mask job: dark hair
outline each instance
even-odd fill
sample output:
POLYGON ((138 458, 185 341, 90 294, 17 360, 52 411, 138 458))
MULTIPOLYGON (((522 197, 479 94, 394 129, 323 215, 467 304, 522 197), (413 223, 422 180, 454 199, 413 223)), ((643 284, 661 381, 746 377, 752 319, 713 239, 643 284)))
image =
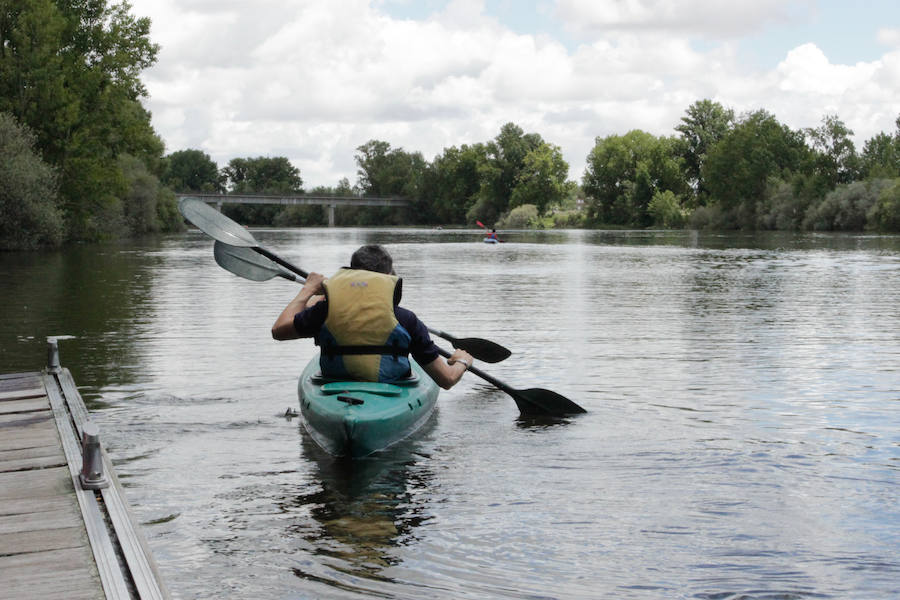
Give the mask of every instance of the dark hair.
POLYGON ((382 246, 375 244, 365 245, 356 250, 351 257, 350 268, 370 271, 387 274, 393 274, 392 261, 392 257, 382 246))

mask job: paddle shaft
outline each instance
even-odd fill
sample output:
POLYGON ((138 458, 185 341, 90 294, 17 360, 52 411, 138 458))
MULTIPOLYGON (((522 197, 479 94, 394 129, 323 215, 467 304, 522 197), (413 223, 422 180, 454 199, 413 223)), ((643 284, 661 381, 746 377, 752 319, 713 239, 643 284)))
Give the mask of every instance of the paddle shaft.
MULTIPOLYGON (((474 366, 469 366, 467 370, 495 386, 511 396, 515 397, 518 394, 516 390, 503 382, 493 377, 474 366)), ((438 348, 439 354, 445 358, 448 358, 453 354, 442 348, 438 348)))
POLYGON ((268 258, 278 264, 299 275, 305 279, 308 277, 308 272, 301 269, 284 260, 275 254, 260 246, 255 246, 251 248, 258 253, 268 258))

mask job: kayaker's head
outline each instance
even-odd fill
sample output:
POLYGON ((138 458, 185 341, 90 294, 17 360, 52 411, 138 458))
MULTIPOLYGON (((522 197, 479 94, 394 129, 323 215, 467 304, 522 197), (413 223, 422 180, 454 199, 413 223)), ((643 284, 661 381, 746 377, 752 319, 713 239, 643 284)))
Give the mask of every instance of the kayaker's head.
POLYGON ((365 270, 386 274, 395 274, 392 267, 392 257, 381 245, 373 244, 369 244, 361 247, 352 254, 350 265, 350 269, 365 270))

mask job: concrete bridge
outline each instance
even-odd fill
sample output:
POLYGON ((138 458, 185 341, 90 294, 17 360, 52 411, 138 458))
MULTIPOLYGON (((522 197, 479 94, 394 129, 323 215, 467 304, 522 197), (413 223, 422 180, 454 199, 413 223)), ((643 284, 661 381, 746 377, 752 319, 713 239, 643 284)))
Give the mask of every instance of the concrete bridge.
POLYGON ((333 228, 335 222, 334 211, 337 206, 359 206, 404 207, 409 205, 408 200, 400 197, 335 196, 298 195, 294 196, 246 195, 200 194, 181 193, 176 195, 177 199, 186 198, 196 198, 213 205, 220 211, 224 204, 265 204, 288 205, 322 205, 328 207, 328 225, 333 228))

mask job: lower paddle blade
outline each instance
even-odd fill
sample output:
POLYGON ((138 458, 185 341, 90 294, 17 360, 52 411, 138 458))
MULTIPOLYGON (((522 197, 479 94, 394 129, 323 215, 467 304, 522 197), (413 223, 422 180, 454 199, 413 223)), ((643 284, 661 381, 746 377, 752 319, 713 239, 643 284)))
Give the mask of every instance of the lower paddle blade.
POLYGON ((539 388, 534 388, 523 390, 513 390, 510 394, 515 401, 522 415, 531 416, 547 415, 552 416, 563 416, 586 413, 585 409, 567 398, 553 391, 539 388))
POLYGON ((199 229, 214 239, 233 246, 244 247, 253 247, 258 245, 254 237, 243 227, 231 219, 197 198, 182 198, 179 202, 179 210, 184 217, 199 229))

